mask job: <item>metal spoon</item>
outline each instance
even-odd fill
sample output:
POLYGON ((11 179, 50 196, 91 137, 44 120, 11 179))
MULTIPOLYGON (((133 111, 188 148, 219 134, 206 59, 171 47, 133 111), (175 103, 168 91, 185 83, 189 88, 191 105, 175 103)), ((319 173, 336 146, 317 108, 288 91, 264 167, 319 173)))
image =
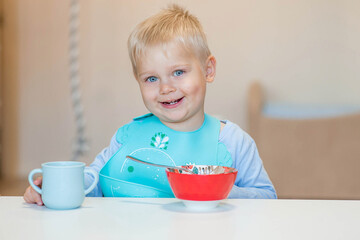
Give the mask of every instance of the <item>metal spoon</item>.
POLYGON ((127 158, 137 162, 145 164, 159 167, 168 168, 176 169, 187 172, 192 174, 196 174, 196 173, 189 169, 184 168, 175 166, 162 165, 148 162, 144 161, 128 155, 128 156, 125 157, 127 158))

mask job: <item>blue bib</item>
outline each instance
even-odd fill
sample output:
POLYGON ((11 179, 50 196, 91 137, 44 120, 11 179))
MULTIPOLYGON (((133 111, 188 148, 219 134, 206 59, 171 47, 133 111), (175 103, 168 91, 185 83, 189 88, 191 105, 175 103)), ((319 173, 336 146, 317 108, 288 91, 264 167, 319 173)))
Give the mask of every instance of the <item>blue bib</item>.
POLYGON ((165 168, 161 168, 138 163, 126 158, 127 154, 143 160, 154 163, 175 166, 194 164, 199 165, 214 165, 231 166, 232 162, 230 154, 227 152, 226 147, 218 142, 220 127, 220 120, 205 114, 203 125, 198 130, 191 132, 182 132, 171 129, 164 125, 157 117, 152 114, 148 114, 137 118, 132 122, 119 129, 116 136, 118 142, 122 144, 120 148, 108 161, 104 167, 100 170, 100 184, 105 197, 174 197, 168 182, 166 175, 165 168))

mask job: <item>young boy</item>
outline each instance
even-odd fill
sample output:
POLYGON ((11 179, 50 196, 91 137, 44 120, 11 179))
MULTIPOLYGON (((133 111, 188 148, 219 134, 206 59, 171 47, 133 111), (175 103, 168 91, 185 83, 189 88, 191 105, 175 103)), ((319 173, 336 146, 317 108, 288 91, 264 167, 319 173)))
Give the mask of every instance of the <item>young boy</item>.
MULTIPOLYGON (((154 163, 170 165, 184 165, 188 164, 232 166, 238 170, 238 175, 229 198, 276 198, 275 190, 264 168, 253 140, 235 124, 229 121, 220 121, 204 113, 204 103, 206 88, 206 84, 214 81, 216 69, 216 62, 215 57, 211 55, 203 30, 197 18, 178 6, 173 5, 139 24, 129 37, 128 44, 129 53, 132 64, 134 75, 139 85, 144 104, 151 113, 137 118, 119 129, 112 138, 110 145, 101 152, 90 166, 100 173, 100 181, 98 185, 88 196, 103 196, 152 197, 173 197, 172 193, 166 178, 165 170, 133 162, 125 157, 129 155, 154 163)), ((43 204, 40 197, 30 186, 24 194, 25 202, 43 204)), ((85 183, 91 182, 91 176, 86 176, 85 183)), ((42 180, 36 180, 35 184, 40 184, 42 180)))

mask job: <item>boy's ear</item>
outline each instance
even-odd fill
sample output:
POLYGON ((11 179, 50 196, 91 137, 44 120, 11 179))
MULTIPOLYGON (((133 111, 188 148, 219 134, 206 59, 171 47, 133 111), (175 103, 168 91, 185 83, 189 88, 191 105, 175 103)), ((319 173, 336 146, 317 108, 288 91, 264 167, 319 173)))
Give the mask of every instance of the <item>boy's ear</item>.
POLYGON ((206 82, 210 83, 214 81, 215 76, 216 72, 216 60, 214 56, 212 55, 210 55, 206 61, 206 82))

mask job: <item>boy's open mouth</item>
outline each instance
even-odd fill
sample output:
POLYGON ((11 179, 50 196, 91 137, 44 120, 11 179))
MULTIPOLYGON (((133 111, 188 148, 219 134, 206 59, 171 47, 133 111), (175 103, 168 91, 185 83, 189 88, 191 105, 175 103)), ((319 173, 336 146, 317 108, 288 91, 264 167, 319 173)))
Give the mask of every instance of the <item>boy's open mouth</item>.
POLYGON ((161 102, 162 104, 167 105, 169 106, 174 105, 181 101, 184 97, 181 97, 181 98, 168 102, 161 102))

